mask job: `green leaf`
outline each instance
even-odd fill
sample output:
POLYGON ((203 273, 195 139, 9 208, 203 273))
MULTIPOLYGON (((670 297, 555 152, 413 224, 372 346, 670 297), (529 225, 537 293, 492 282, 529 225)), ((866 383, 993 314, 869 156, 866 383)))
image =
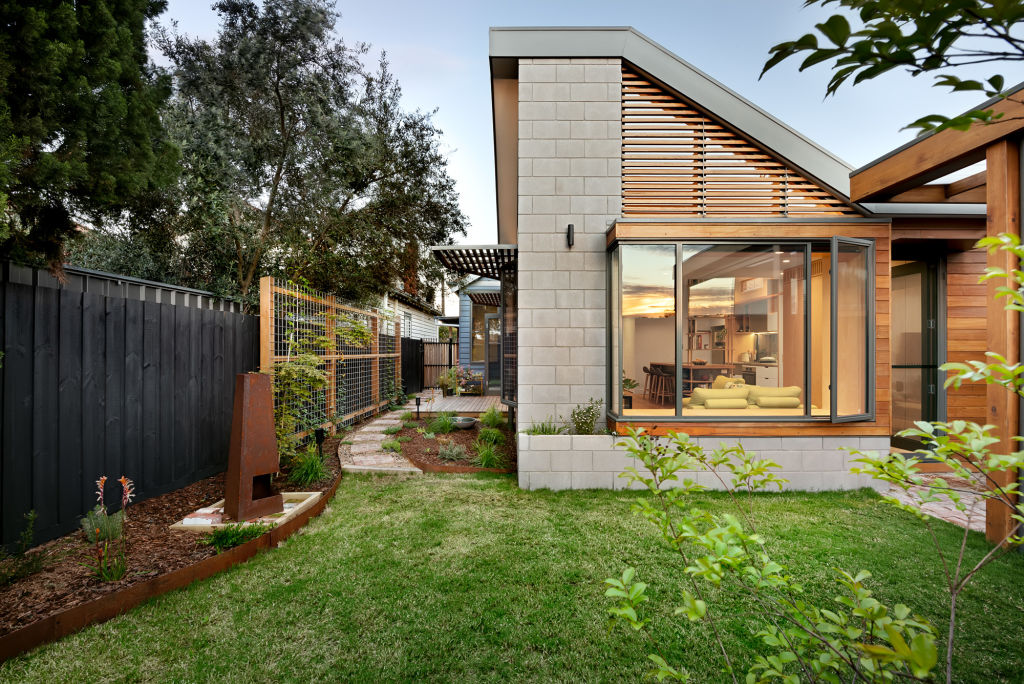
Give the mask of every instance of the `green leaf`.
POLYGON ((815 25, 818 30, 836 45, 841 47, 845 45, 850 36, 851 31, 850 26, 846 18, 842 15, 836 15, 829 17, 825 22, 815 25))

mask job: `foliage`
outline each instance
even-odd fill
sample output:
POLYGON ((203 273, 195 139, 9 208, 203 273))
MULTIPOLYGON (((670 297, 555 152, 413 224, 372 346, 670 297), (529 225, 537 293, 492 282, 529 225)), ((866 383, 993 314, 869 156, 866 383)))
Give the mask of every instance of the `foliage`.
POLYGON ((396 453, 401 453, 402 449, 402 443, 397 439, 389 439, 391 440, 386 440, 381 443, 381 447, 383 451, 390 451, 396 453))
POLYGON ((492 428, 498 428, 507 423, 505 416, 497 407, 491 406, 487 411, 480 415, 480 421, 485 427, 492 428))
POLYGON ((401 425, 393 425, 385 428, 383 431, 384 434, 391 435, 396 434, 403 429, 401 425))
POLYGON ((92 543, 99 541, 114 541, 120 539, 123 529, 124 516, 121 510, 109 515, 102 505, 98 504, 95 508, 87 512, 80 523, 87 540, 92 543))
POLYGON ((622 389, 625 391, 631 391, 637 388, 638 384, 636 380, 630 378, 625 376, 625 371, 623 371, 622 376, 622 389))
POLYGON ((299 451, 299 441, 295 434, 314 428, 316 423, 315 416, 311 416, 308 410, 317 392, 325 388, 327 380, 325 372, 320 368, 321 362, 320 357, 312 353, 300 353, 286 361, 274 363, 275 417, 275 428, 277 437, 279 456, 282 463, 290 463, 299 451))
POLYGON ((437 434, 447 434, 457 429, 455 422, 455 412, 439 412, 435 418, 431 420, 428 426, 429 432, 437 434))
POLYGON ((58 274, 65 257, 65 245, 77 232, 76 220, 85 219, 97 225, 107 220, 118 221, 124 212, 144 212, 151 197, 175 179, 177 150, 165 137, 158 112, 170 94, 170 80, 147 58, 146 25, 166 8, 164 0, 97 0, 88 4, 8 2, 0 4, 0 98, 0 257, 47 261, 58 274))
POLYGON ((407 429, 416 429, 419 427, 419 423, 415 421, 408 421, 403 423, 403 427, 407 429))
POLYGON ((414 420, 414 413, 411 411, 404 411, 400 416, 400 420, 404 422, 409 422, 414 420))
POLYGON ((548 419, 539 423, 534 423, 525 430, 526 434, 535 435, 550 435, 563 434, 566 428, 558 424, 554 419, 549 417, 548 419))
POLYGON ((29 552, 34 540, 34 527, 37 516, 35 510, 30 510, 24 517, 26 524, 19 536, 19 540, 13 553, 8 553, 4 547, 0 545, 0 587, 4 586, 15 580, 34 574, 43 568, 48 557, 46 553, 41 551, 29 552))
POLYGON ((483 468, 501 468, 505 466, 505 462, 495 443, 489 442, 479 439, 474 445, 476 452, 476 456, 474 460, 474 464, 483 468))
MULTIPOLYGON (((967 586, 983 568, 1005 553, 1024 544, 1021 527, 1024 522, 1024 504, 1017 499, 1019 486, 1015 479, 1000 477, 1007 472, 1019 472, 1024 466, 1024 451, 1005 454, 993 452, 1001 440, 994 433, 995 426, 960 420, 945 422, 915 422, 915 427, 902 431, 899 435, 919 440, 924 448, 914 454, 850 451, 863 466, 853 468, 854 472, 867 474, 878 480, 894 485, 903 491, 904 499, 891 496, 882 497, 885 502, 918 517, 927 528, 940 561, 949 595, 946 675, 947 683, 953 680, 953 645, 956 634, 958 600, 967 586), (966 502, 979 497, 985 504, 1007 510, 1013 523, 1005 537, 976 563, 965 563, 965 546, 975 509, 966 502), (964 514, 967 522, 962 531, 960 543, 944 549, 934 532, 932 520, 923 507, 937 502, 947 503, 964 514), (949 468, 950 475, 925 479, 919 466, 925 458, 942 463, 949 468)), ((945 386, 959 388, 964 381, 997 384, 1020 396, 1024 396, 1024 365, 1009 362, 1001 355, 988 352, 988 362, 946 363, 939 368, 948 373, 945 386)), ((1016 270, 1010 273, 995 267, 987 269, 981 281, 1004 277, 1009 283, 997 287, 997 299, 1003 299, 1006 310, 1024 312, 1024 272, 1016 270)), ((1024 249, 1017 234, 983 238, 976 246, 1008 252, 1018 261, 1024 257, 1024 249)))
MULTIPOLYGON (((1008 97, 1004 75, 996 73, 983 80, 963 78, 955 73, 979 64, 1024 61, 1024 40, 1013 31, 1024 16, 1024 1, 959 0, 955 2, 908 0, 805 0, 805 5, 837 5, 844 10, 815 25, 816 33, 809 33, 796 40, 783 42, 772 47, 761 75, 790 57, 803 56, 800 71, 823 62, 831 63, 832 75, 825 94, 831 95, 852 78, 853 85, 872 79, 894 69, 904 69, 913 76, 925 74, 935 77, 935 86, 948 88, 952 91, 977 91, 989 97, 1008 97), (819 35, 826 40, 819 45, 819 35)), ((949 128, 965 130, 976 122, 988 123, 1000 119, 1002 115, 986 108, 951 117, 934 114, 923 117, 906 127, 919 129, 921 133, 949 128)))
POLYGON ((412 441, 412 437, 407 435, 403 435, 395 438, 399 443, 406 443, 412 441))
POLYGON ((499 430, 495 428, 484 428, 480 430, 478 438, 480 441, 498 446, 505 444, 505 435, 499 430))
MULTIPOLYGON (((104 534, 110 534, 99 522, 90 535, 86 530, 86 535, 94 545, 94 551, 91 560, 83 565, 88 568, 95 577, 105 582, 117 581, 123 578, 127 572, 127 537, 123 525, 127 517, 127 506, 135 495, 133 482, 124 475, 117 480, 122 485, 121 502, 121 509, 118 513, 119 519, 117 537, 112 540, 104 534)), ((104 496, 105 485, 108 478, 104 474, 96 482, 98 503, 93 513, 107 518, 104 496)))
POLYGON ((200 539, 199 543, 214 547, 218 553, 254 540, 273 529, 275 525, 267 523, 233 523, 214 529, 200 539))
POLYGON ((586 404, 578 405, 571 411, 568 419, 563 418, 563 420, 572 434, 583 435, 590 435, 595 433, 598 419, 600 418, 602 411, 603 400, 599 399, 590 399, 586 404))
POLYGON ((471 368, 457 365, 447 369, 445 372, 441 373, 438 379, 438 386, 459 394, 468 389, 471 385, 475 385, 482 382, 482 374, 478 372, 474 372, 471 368))
POLYGON ((438 439, 438 455, 442 460, 451 461, 463 461, 467 459, 468 455, 465 448, 461 445, 456 443, 450 439, 438 439))
POLYGON ((309 444, 306 449, 299 451, 292 460, 289 473, 289 480, 295 484, 304 486, 327 479, 328 473, 324 459, 315 444, 309 444))
POLYGON ((83 564, 98 579, 104 582, 118 581, 127 574, 127 555, 123 541, 117 543, 111 549, 111 542, 96 540, 92 561, 83 564))
POLYGON ((170 134, 181 150, 182 181, 165 195, 154 220, 109 237, 128 246, 114 251, 142 264, 169 270, 162 280, 209 289, 254 304, 260 275, 287 277, 358 303, 370 301, 413 273, 419 273, 425 296, 442 274, 425 246, 450 243, 455 235, 464 234, 466 224, 432 113, 402 110, 400 88, 384 57, 374 70, 361 63, 368 47, 360 43, 347 45, 336 37, 339 14, 328 0, 220 0, 213 5, 222 20, 213 40, 178 34, 174 27, 159 30, 156 42, 172 66, 174 92, 164 117, 170 134))
MULTIPOLYGON (((830 606, 817 606, 806 597, 801 583, 771 557, 765 536, 758 533, 753 514, 752 493, 786 483, 772 472, 779 465, 746 452, 741 446, 722 446, 709 454, 685 434, 671 433, 667 440, 656 440, 633 428, 627 439, 620 443, 644 468, 629 467, 620 477, 651 492, 638 500, 632 509, 653 525, 681 562, 688 581, 674 614, 710 631, 724 671, 738 682, 738 665, 734 663, 718 625, 723 618, 710 597, 728 591, 751 597, 756 636, 767 649, 768 655, 758 655, 747 671, 747 682, 790 681, 848 681, 881 682, 899 679, 922 680, 928 678, 938 659, 934 631, 928 622, 900 603, 890 608, 878 601, 863 582, 872 576, 865 570, 854 575, 840 570, 836 581, 843 589, 830 606), (695 504, 695 495, 707 489, 697 479, 709 478, 729 494, 734 511, 715 515, 695 504)), ((635 580, 635 568, 627 568, 620 578, 608 578, 606 595, 615 601, 609 612, 613 624, 622 622, 651 636, 650 625, 657 612, 644 607, 649 600, 646 584, 635 580)), ((659 679, 689 680, 684 667, 671 665, 661 644, 652 640, 657 653, 649 656, 655 667, 652 674, 659 679)))

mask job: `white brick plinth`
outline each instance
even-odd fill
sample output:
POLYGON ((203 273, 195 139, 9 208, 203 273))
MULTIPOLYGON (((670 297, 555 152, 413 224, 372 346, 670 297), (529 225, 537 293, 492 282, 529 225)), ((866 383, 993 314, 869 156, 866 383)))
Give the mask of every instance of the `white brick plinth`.
MULTIPOLYGON (((637 462, 625 449, 615 446, 623 437, 611 435, 532 435, 521 433, 517 436, 518 452, 519 486, 524 489, 624 489, 627 481, 619 476, 627 467, 637 467, 637 462)), ((816 491, 849 490, 867 487, 882 491, 885 485, 866 476, 851 473, 849 469, 855 465, 850 454, 839 447, 878 451, 888 449, 889 439, 882 437, 852 437, 698 437, 696 442, 709 451, 723 442, 728 445, 739 443, 748 451, 752 451, 779 464, 781 468, 775 472, 790 482, 784 487, 788 491, 816 491)), ((693 472, 688 476, 710 489, 722 489, 721 481, 707 472, 693 472)))

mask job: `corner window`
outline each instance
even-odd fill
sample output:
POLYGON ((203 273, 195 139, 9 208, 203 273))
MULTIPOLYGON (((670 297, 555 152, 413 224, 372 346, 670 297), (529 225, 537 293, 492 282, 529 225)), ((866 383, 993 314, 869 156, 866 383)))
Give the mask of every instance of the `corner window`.
POLYGON ((869 420, 873 413, 873 266, 873 243, 864 240, 836 239, 819 241, 621 244, 614 248, 610 258, 611 411, 623 418, 671 418, 695 420, 869 420))
POLYGON ((496 314, 499 307, 476 304, 472 304, 472 329, 471 362, 485 362, 485 344, 487 343, 488 331, 486 325, 486 316, 490 314, 496 314))

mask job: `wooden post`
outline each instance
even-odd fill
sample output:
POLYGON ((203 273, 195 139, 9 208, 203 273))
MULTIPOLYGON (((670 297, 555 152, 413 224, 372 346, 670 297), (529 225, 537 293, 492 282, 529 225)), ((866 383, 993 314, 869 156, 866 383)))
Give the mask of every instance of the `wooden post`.
MULTIPOLYGON (((994 236, 1003 233, 1020 234, 1020 149, 1016 144, 1004 139, 986 147, 987 179, 986 199, 987 207, 987 236, 994 236)), ((1018 311, 1005 311, 1002 299, 995 299, 997 288, 1006 284, 1002 278, 987 281, 987 323, 988 349, 1005 357, 1009 364, 1018 362, 1020 329, 1018 311)), ((1020 397, 996 383, 986 385, 987 407, 987 422, 996 426, 995 434, 1001 441, 991 448, 1007 453, 1017 450, 1020 446, 1011 439, 1019 433, 1018 406, 1020 397)), ((1000 503, 989 501, 986 508, 986 538, 993 543, 1001 542, 1011 531, 1013 522, 1008 508, 1000 503)), ((987 256, 987 266, 1011 271, 1018 265, 1010 253, 997 251, 987 256)), ((1014 470, 992 474, 999 486, 1011 483, 1017 475, 1014 470)))
POLYGON ((260 370, 264 373, 271 373, 273 368, 274 336, 274 309, 273 276, 266 276, 261 278, 259 283, 260 301, 259 309, 260 313, 259 343, 260 349, 260 370))
MULTIPOLYGON (((337 411, 335 404, 337 376, 336 369, 337 361, 333 358, 327 358, 325 362, 326 383, 325 387, 326 397, 325 405, 327 422, 332 423, 337 411)), ((336 345, 335 324, 334 318, 337 314, 338 310, 335 296, 331 295, 326 298, 325 331, 325 336, 332 341, 332 346, 326 350, 326 354, 332 357, 337 353, 336 345)))
POLYGON ((380 403, 379 366, 380 361, 379 352, 380 354, 379 341, 380 329, 379 318, 376 314, 371 317, 371 352, 373 356, 371 360, 371 406, 375 411, 380 403))
MULTIPOLYGON (((394 324, 394 343, 395 347, 394 351, 397 353, 395 357, 395 383, 396 393, 401 384, 401 325, 397 315, 394 324)), ((405 391, 404 386, 401 390, 405 391)))

